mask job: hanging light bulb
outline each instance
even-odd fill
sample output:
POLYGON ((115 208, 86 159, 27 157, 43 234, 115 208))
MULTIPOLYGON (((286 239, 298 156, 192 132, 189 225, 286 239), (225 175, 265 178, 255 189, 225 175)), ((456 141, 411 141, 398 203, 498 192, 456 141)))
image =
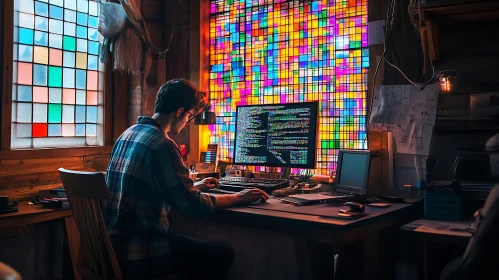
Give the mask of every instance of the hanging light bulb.
POLYGON ((445 92, 447 93, 451 92, 451 78, 449 77, 441 77, 439 78, 440 84, 441 92, 445 92))

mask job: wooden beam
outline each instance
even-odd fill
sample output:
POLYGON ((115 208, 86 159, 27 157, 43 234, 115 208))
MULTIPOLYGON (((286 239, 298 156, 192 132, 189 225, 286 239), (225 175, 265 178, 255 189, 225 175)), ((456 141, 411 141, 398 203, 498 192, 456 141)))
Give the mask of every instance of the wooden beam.
POLYGON ((114 79, 113 102, 114 106, 113 111, 114 123, 113 130, 113 139, 115 140, 127 129, 128 125, 128 111, 129 89, 129 75, 121 73, 117 71, 113 73, 114 79))
POLYGON ((104 87, 103 91, 104 97, 103 103, 104 109, 104 145, 113 145, 114 141, 114 132, 113 113, 114 105, 113 107, 114 93, 114 78, 112 58, 108 55, 105 63, 104 82, 104 87))
POLYGON ((8 196, 10 200, 15 201, 28 201, 34 198, 42 192, 46 192, 53 189, 57 188, 62 187, 62 183, 53 183, 55 184, 50 184, 38 185, 30 187, 24 187, 10 188, 6 189, 2 188, 1 191, 2 195, 8 196))
POLYGON ((97 155, 110 154, 112 150, 113 146, 104 146, 102 147, 91 147, 69 148, 40 149, 26 150, 16 150, 0 151, 0 160, 25 159, 49 158, 72 157, 92 155, 97 155))
MULTIPOLYGON (((3 93, 3 76, 3 51, 4 25, 4 5, 0 4, 0 77, 2 77, 0 80, 0 89, 3 93)), ((1 130, 2 111, 2 107, 0 104, 0 128, 1 130)), ((2 97, 2 93, 0 91, 0 97, 2 97)), ((0 138, 0 147, 1 145, 1 136, 0 138)), ((0 100, 4 100, 2 99, 4 98, 0 99, 0 100)))
POLYGON ((1 127, 0 150, 9 150, 11 145, 11 129, 12 95, 13 58, 13 34, 14 30, 13 26, 14 6, 13 1, 3 1, 3 67, 2 71, 3 75, 2 82, 1 127))

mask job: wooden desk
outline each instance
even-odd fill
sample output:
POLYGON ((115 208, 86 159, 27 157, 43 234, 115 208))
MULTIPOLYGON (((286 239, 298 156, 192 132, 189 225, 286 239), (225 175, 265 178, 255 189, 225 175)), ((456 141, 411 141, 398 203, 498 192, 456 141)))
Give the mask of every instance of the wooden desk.
MULTIPOLYGON (((18 212, 14 212, 0 215, 0 230, 6 228, 23 226, 28 225, 60 219, 64 219, 66 232, 68 241, 69 250, 73 266, 73 271, 76 272, 75 266, 79 250, 79 233, 78 231, 70 209, 54 209, 46 208, 41 205, 28 205, 26 201, 20 201, 16 207, 18 208, 18 212)), ((81 279, 80 275, 75 273, 75 279, 81 279)))
POLYGON ((471 221, 444 221, 425 219, 419 219, 402 226, 401 229, 418 235, 423 242, 423 252, 424 256, 423 261, 423 273, 424 279, 429 279, 431 276, 429 270, 429 263, 428 258, 431 254, 431 243, 435 243, 439 244, 445 243, 461 245, 466 245, 469 241, 472 235, 470 231, 471 221))
POLYGON ((327 208, 332 212, 337 211, 339 207, 322 204, 311 206, 299 206, 287 205, 295 212, 280 211, 272 208, 283 209, 278 207, 282 202, 272 197, 268 202, 267 209, 255 208, 256 206, 231 208, 217 212, 214 216, 207 218, 210 222, 229 225, 280 232, 292 237, 295 247, 297 263, 304 265, 298 269, 299 279, 306 279, 306 275, 310 275, 310 266, 307 262, 306 242, 332 244, 336 250, 348 244, 359 241, 363 243, 363 254, 364 274, 365 279, 380 279, 378 248, 378 243, 381 232, 386 229, 397 227, 404 221, 404 217, 411 208, 409 204, 393 204, 388 208, 374 208, 366 207, 365 216, 361 218, 353 220, 340 219, 336 217, 328 217, 313 214, 314 208, 319 213, 324 213, 327 208))

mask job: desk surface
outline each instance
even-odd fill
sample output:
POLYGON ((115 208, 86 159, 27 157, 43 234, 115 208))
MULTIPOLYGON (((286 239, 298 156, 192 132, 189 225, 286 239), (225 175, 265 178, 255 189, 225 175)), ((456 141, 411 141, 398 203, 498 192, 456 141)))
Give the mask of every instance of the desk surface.
POLYGON ((71 216, 72 214, 71 210, 67 209, 56 209, 46 208, 41 205, 27 205, 28 201, 20 201, 16 207, 18 208, 18 212, 7 213, 5 214, 0 214, 0 228, 12 227, 32 224, 42 222, 59 219, 71 216))
POLYGON ((471 233, 468 231, 471 223, 470 221, 457 221, 459 222, 451 221, 443 221, 424 219, 420 219, 412 222, 401 227, 402 230, 410 231, 415 232, 426 234, 431 234, 436 235, 458 237, 472 237, 471 233))
POLYGON ((382 219, 397 215, 399 212, 408 210, 411 205, 394 203, 386 208, 375 208, 367 206, 363 216, 355 219, 346 219, 335 216, 341 206, 334 206, 326 204, 322 204, 305 206, 295 206, 290 204, 286 204, 275 198, 271 198, 265 203, 244 207, 235 207, 222 210, 214 216, 228 216, 232 218, 237 218, 239 223, 250 223, 249 219, 258 219, 259 222, 263 220, 273 223, 283 223, 290 222, 294 224, 303 223, 315 227, 340 230, 347 230, 351 228, 373 222, 381 218, 382 219))

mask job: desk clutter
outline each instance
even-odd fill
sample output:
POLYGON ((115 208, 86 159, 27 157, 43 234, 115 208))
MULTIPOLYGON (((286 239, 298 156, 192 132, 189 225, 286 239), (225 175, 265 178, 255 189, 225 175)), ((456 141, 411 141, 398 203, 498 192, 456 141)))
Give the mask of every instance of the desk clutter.
POLYGON ((18 211, 18 209, 14 207, 17 205, 17 202, 10 202, 9 204, 9 197, 7 196, 0 196, 0 214, 16 212, 18 211))
POLYGON ((61 188, 56 188, 51 190, 47 192, 43 192, 38 196, 37 196, 28 203, 30 205, 41 205, 46 208, 63 209, 70 209, 69 203, 64 187, 59 187, 61 188))

